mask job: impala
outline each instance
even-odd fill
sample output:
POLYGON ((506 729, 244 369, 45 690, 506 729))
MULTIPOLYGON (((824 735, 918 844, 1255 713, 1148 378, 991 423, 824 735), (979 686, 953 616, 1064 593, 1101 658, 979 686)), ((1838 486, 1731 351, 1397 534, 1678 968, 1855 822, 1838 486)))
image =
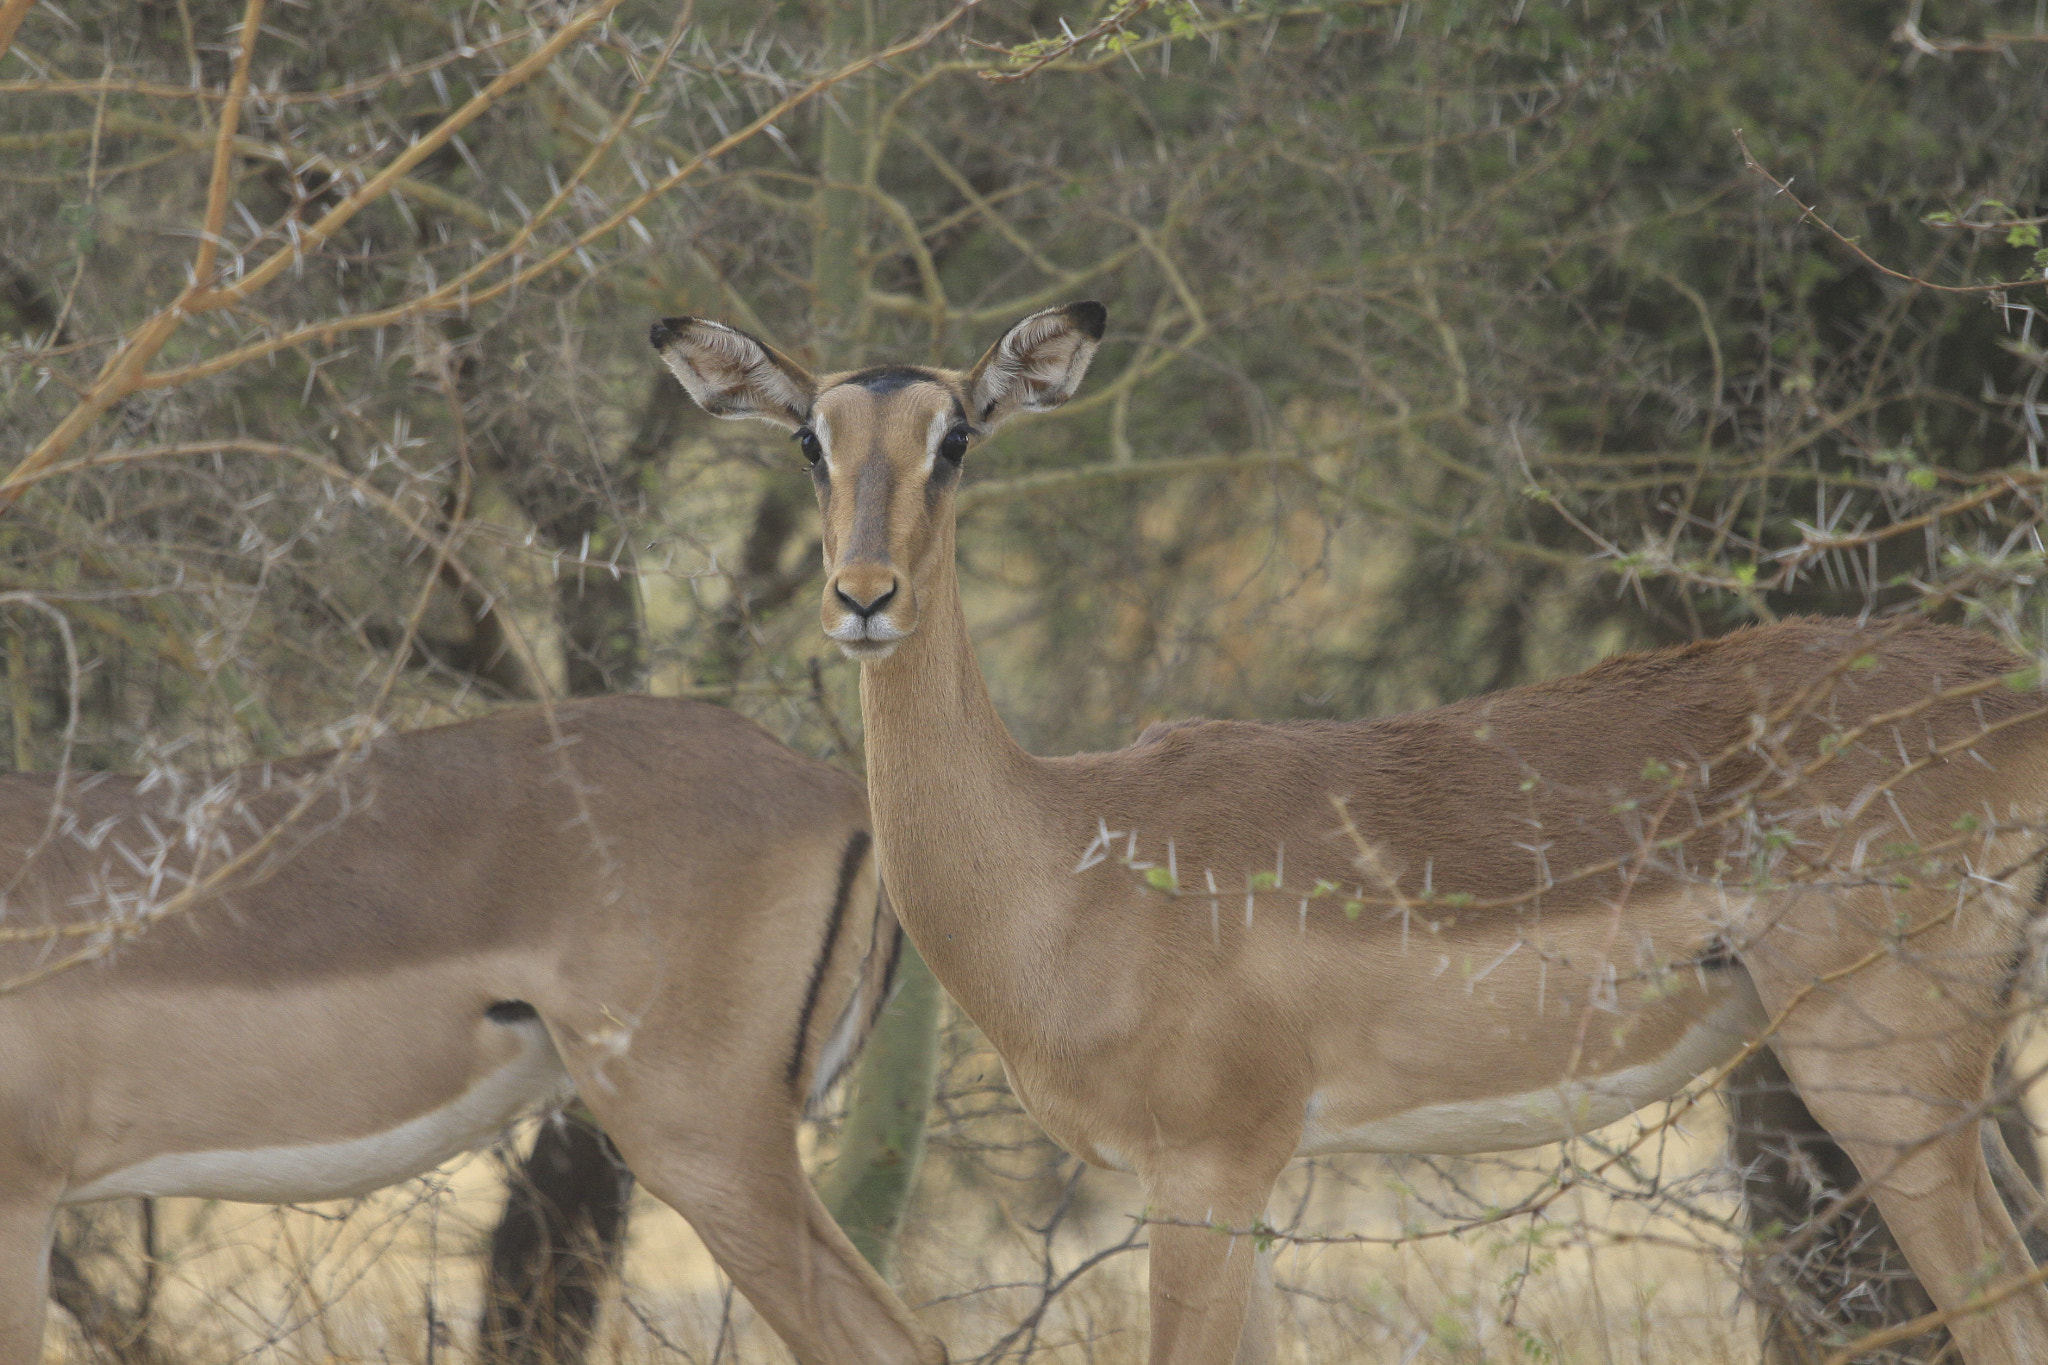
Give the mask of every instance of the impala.
MULTIPOLYGON (((1051 1135, 1086 1161, 1136 1172, 1150 1200, 1151 1360, 1192 1365, 1263 1356, 1271 1334, 1247 1301, 1260 1272, 1248 1243, 1279 1173, 1295 1156, 1342 1151, 1466 1154, 1547 1144, 1627 1116, 1768 1038, 1812 1111, 1856 1161, 1915 1270, 1944 1310, 2030 1266, 1978 1145, 1986 1081, 2028 942, 2039 815, 2048 793, 2048 725, 2039 699, 2006 684, 2021 662, 1976 632, 1804 620, 1607 662, 1579 676, 1363 724, 1201 722, 1153 727, 1125 750, 1046 759, 1023 753, 997 717, 969 641, 956 581, 954 506, 965 454, 1013 414, 1054 408, 1074 394, 1103 332, 1106 310, 1088 301, 1025 317, 965 373, 897 365, 815 377, 752 337, 712 321, 673 317, 653 327, 654 346, 699 404, 718 417, 764 419, 795 432, 823 513, 825 634, 860 662, 868 773, 882 875, 903 925, 940 980, 1001 1054, 1018 1098, 1051 1135)), ((1953 1326, 1972 1365, 2048 1360, 2048 1294, 2033 1282, 1953 1326)))
POLYGON ((867 809, 856 781, 788 750, 738 715, 709 705, 625 695, 533 708, 370 742, 353 751, 194 777, 11 776, 0 785, 0 1056, 0 1360, 36 1360, 52 1219, 61 1204, 129 1196, 185 1196, 265 1202, 336 1199, 384 1187, 489 1141, 519 1112, 578 1094, 644 1184, 691 1222, 721 1266, 801 1361, 935 1363, 946 1358, 823 1211, 797 1160, 800 1111, 844 1068, 885 996, 899 931, 879 894, 867 809))

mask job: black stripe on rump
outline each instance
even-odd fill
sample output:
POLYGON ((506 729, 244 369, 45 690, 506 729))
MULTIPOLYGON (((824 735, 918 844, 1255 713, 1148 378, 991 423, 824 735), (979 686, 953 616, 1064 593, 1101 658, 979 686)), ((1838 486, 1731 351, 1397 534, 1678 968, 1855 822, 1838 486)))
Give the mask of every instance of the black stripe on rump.
POLYGON ((853 884, 871 843, 871 837, 866 830, 856 830, 850 838, 843 856, 823 943, 812 970, 797 1024, 793 1049, 786 1070, 786 1082, 794 1091, 802 1074, 809 1028, 822 986, 822 981, 842 930, 846 907, 853 884))

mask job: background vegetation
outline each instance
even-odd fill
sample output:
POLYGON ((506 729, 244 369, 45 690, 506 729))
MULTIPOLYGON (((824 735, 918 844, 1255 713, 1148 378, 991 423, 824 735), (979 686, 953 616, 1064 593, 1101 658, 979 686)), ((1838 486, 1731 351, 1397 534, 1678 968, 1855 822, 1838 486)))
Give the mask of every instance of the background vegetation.
MULTIPOLYGON (((822 367, 876 356, 962 365, 1023 312, 1080 296, 1107 300, 1112 328, 1083 399, 978 455, 962 500, 963 582, 1000 709, 1035 751, 1117 745, 1161 717, 1377 715, 1561 673, 1611 653, 1795 612, 1920 612, 1973 621, 2043 658, 2041 221, 2048 212, 2048 19, 2035 1, 1816 0, 1038 3, 409 0, 5 0, 0 93, 0 648, 14 766, 209 766, 329 744, 359 724, 417 726, 521 697, 642 688, 725 700, 805 750, 859 766, 855 673, 817 633, 815 519, 796 455, 770 432, 704 420, 655 364, 644 333, 664 313, 722 317, 822 367)), ((1620 1163, 1582 1201, 1460 1240, 1377 1251, 1303 1244, 1281 1259, 1295 1327, 1321 1348, 1419 1360, 1697 1358, 1750 1351, 1734 1283, 1823 1336, 1888 1312, 1885 1297, 1745 1251, 1713 1117, 1651 1161, 1620 1163)), ((1075 1173, 1016 1116, 979 1041, 956 1022, 942 1038, 934 1130, 898 1272, 945 1323, 956 1350, 1130 1359, 1139 1334, 1121 1186, 1075 1173)), ((301 1290, 221 1290, 194 1266, 260 1244, 262 1266, 353 1263, 181 1212, 145 1279, 189 1286, 154 1335, 196 1360, 428 1354, 468 1348, 467 1320, 405 1291, 354 1346, 313 1335, 301 1290)), ((1292 1229, 1406 1239, 1472 1222, 1591 1148, 1483 1166, 1323 1162, 1301 1172, 1292 1229)), ((706 1316, 630 1292, 598 1343, 637 1360, 773 1353, 758 1329, 739 1340, 711 1290, 706 1316)), ((72 1241, 117 1302, 136 1301, 116 1272, 134 1228, 110 1215, 72 1241)), ((467 1256, 488 1216, 441 1214, 422 1256, 467 1256)))

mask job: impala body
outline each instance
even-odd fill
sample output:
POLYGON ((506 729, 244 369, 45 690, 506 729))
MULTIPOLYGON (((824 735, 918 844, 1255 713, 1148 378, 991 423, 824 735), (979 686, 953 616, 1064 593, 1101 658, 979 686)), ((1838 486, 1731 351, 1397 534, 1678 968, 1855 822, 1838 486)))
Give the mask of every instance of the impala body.
POLYGON ((520 1112, 579 1093, 643 1184, 690 1220, 739 1287, 803 1361, 931 1362, 945 1358, 822 1211, 796 1158, 796 1126, 806 1100, 846 1064, 882 1000, 898 932, 879 896, 865 802, 854 780, 789 751, 745 720, 716 706, 619 696, 503 712, 481 720, 374 740, 359 751, 182 779, 87 775, 0 778, 0 978, 17 986, 0 997, 0 1359, 35 1358, 52 1216, 63 1203, 139 1195, 303 1202, 359 1194, 409 1177, 492 1138, 520 1112), (78 927, 148 924, 107 941, 78 927), (180 890, 211 874, 208 893, 178 904, 180 890), (67 966, 64 957, 98 941, 107 951, 67 966))
POLYGON ((1950 628, 1802 620, 1607 663, 1581 675, 1409 716, 1353 724, 1204 722, 1156 727, 1127 750, 1047 759, 1023 753, 998 719, 970 644, 956 582, 954 500, 966 453, 1003 420, 1071 397, 1105 328, 1102 305, 1082 302, 1024 318, 966 372, 895 366, 816 377, 743 332, 694 318, 664 319, 651 338, 668 366, 708 412, 790 428, 809 463, 824 520, 823 630, 861 663, 868 769, 882 871, 904 925, 940 980, 1000 1051, 1021 1101, 1072 1152, 1141 1177, 1150 1207, 1152 1361, 1190 1365, 1266 1359, 1272 1335, 1248 1239, 1275 1181, 1295 1155, 1343 1150, 1466 1153, 1523 1147, 1580 1133, 1658 1100, 1767 1035, 1809 1108, 1856 1161, 1915 1270, 1943 1309, 1961 1309, 1987 1283, 2013 1291, 1951 1325, 1971 1365, 2048 1360, 2048 1299, 1992 1186, 1978 1138, 1988 1071, 2027 957, 2048 784, 2048 727, 2040 695, 2005 684, 2021 662, 1979 634, 1950 628))

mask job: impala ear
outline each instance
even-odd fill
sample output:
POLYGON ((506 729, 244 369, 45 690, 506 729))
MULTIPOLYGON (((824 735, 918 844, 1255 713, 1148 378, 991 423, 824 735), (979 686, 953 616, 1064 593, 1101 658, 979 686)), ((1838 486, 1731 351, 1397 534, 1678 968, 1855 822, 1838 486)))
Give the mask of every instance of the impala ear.
POLYGON ((692 397, 709 415, 729 419, 753 418, 793 429, 806 423, 815 392, 815 382, 805 369, 746 333, 717 322, 688 317, 670 317, 656 322, 650 330, 650 342, 692 397))
POLYGON ((1098 301, 1084 301, 1038 312, 1013 325, 978 362, 966 381, 972 422, 991 429, 1021 411, 1047 411, 1064 404, 1077 391, 1106 327, 1106 307, 1098 301))

